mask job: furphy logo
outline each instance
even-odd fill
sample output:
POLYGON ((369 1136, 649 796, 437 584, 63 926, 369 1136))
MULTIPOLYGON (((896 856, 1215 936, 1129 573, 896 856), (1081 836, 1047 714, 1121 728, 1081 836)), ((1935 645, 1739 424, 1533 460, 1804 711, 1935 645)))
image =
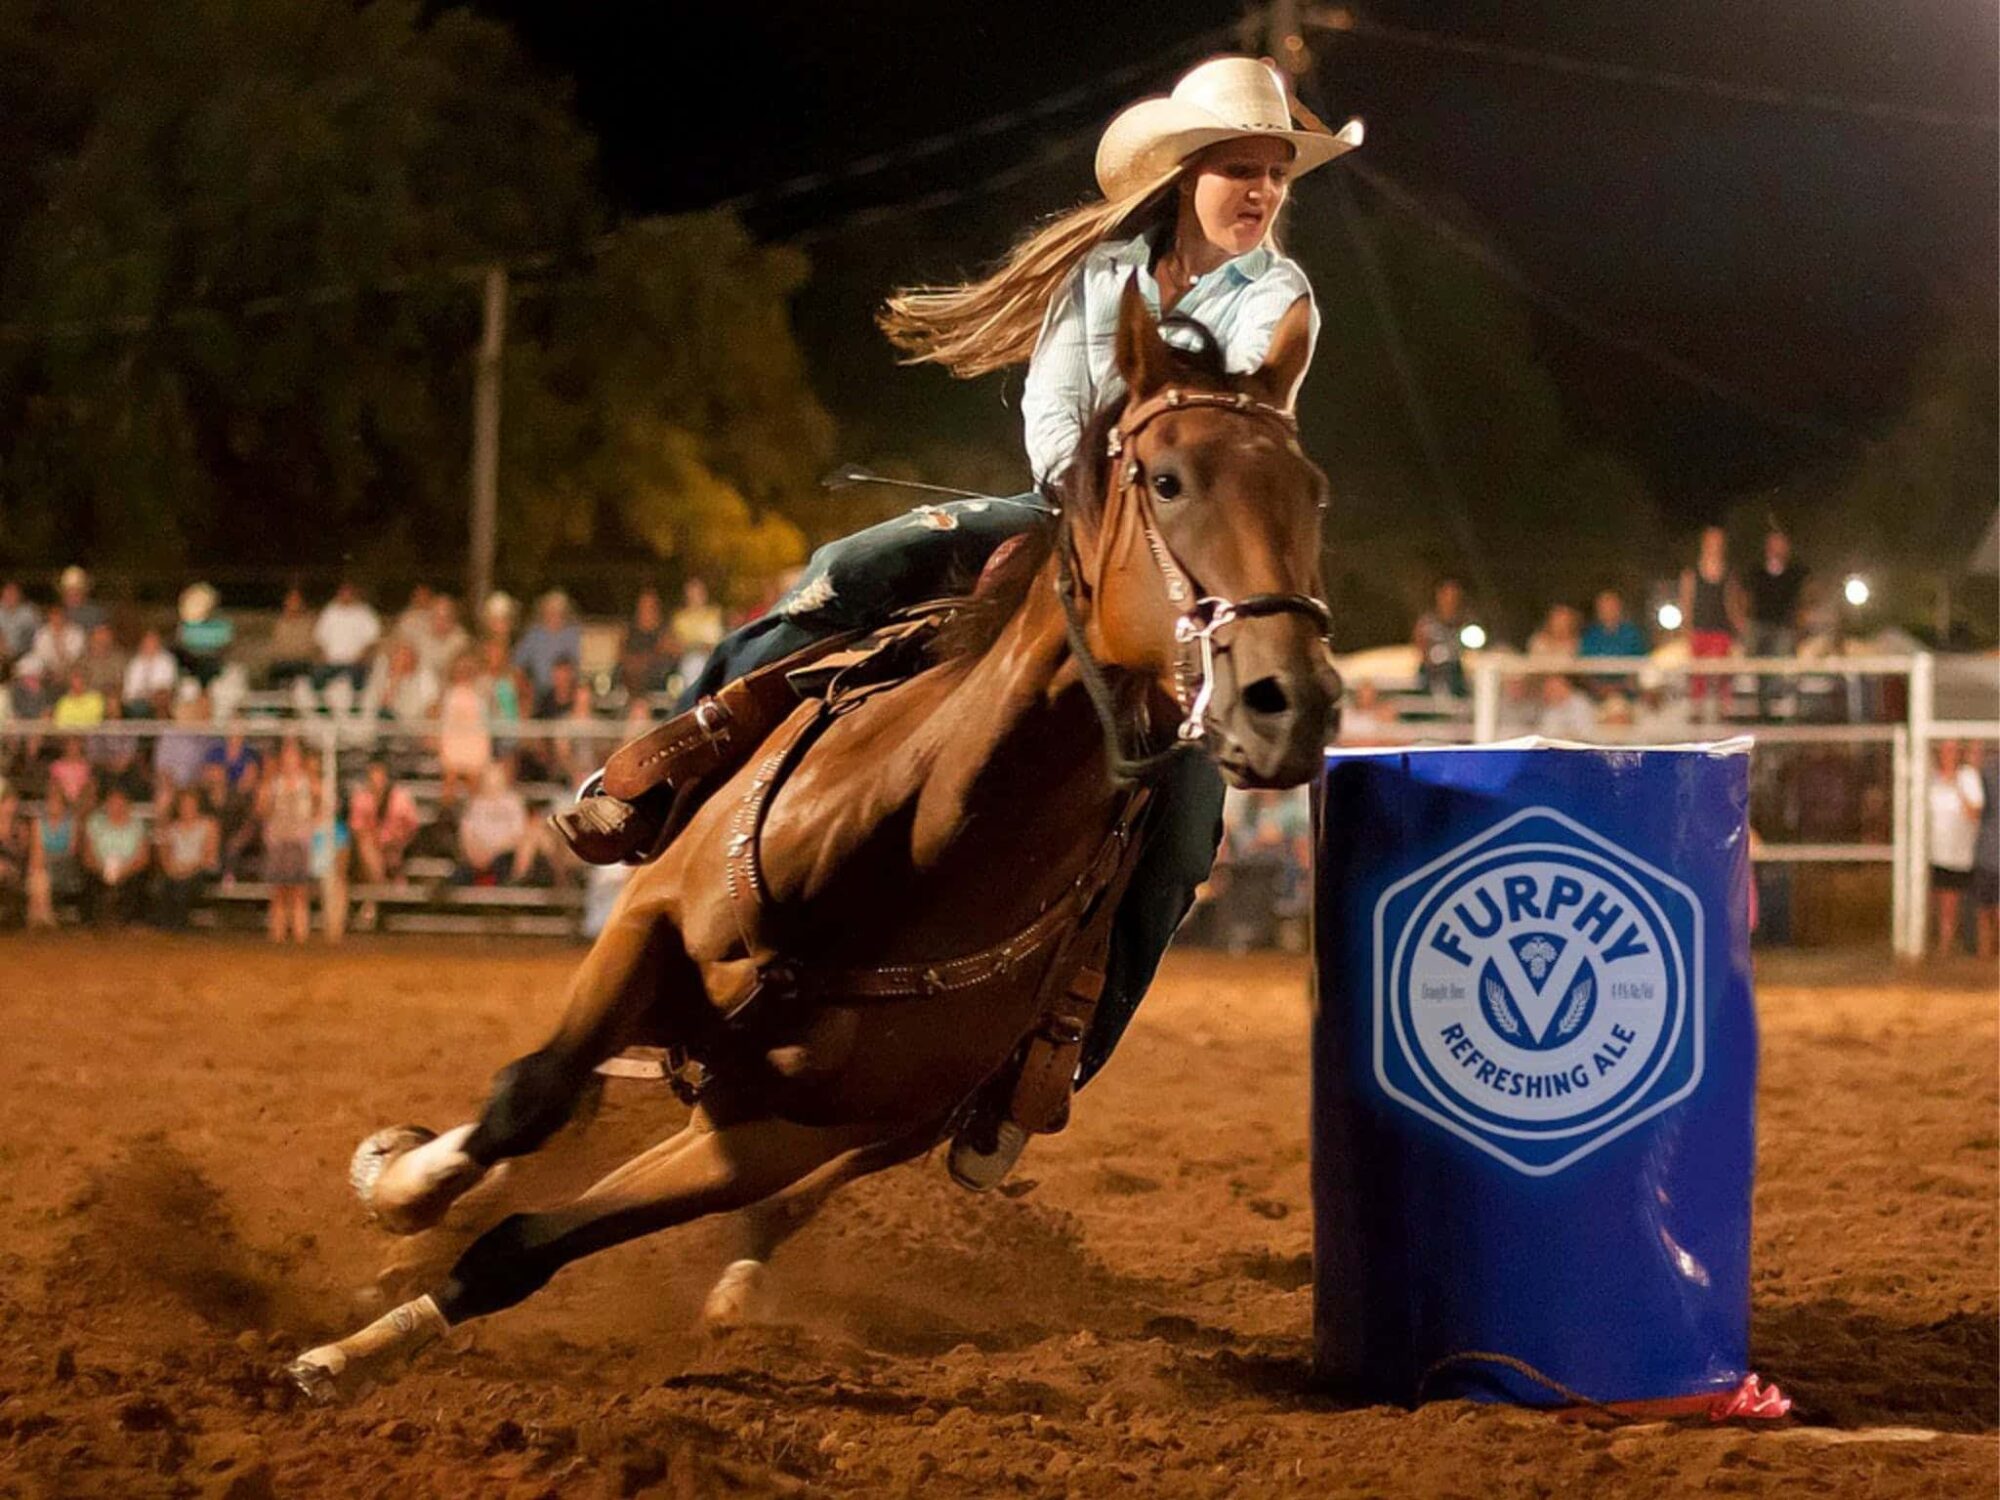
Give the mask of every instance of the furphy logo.
POLYGON ((1375 1074, 1392 1098, 1527 1175, 1552 1175, 1689 1095, 1702 1072, 1702 911, 1684 884, 1551 808, 1533 808, 1506 819, 1390 886, 1375 909, 1375 1074))

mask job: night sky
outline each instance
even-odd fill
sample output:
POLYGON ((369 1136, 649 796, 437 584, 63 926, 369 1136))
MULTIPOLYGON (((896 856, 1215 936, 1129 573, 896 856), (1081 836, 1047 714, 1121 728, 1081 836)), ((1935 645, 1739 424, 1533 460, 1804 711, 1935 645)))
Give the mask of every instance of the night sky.
MULTIPOLYGON (((1314 86, 1329 112, 1367 119, 1366 163, 1469 223, 1529 278, 1579 315, 1744 389, 1744 404, 1704 393, 1549 317, 1537 321, 1541 346, 1574 424, 1625 453, 1648 476, 1671 522, 1698 521, 1759 486, 1838 461, 1839 443, 1790 430, 1752 409, 1761 405, 1864 436, 1896 411, 1912 353, 1941 303, 1970 298, 1990 323, 1995 292, 1996 142, 1993 129, 1931 126, 1679 94, 1313 30, 1314 86)), ((1052 117, 887 172, 744 210, 760 234, 807 234, 815 260, 838 259, 849 274, 801 299, 805 328, 863 323, 869 309, 855 287, 975 268, 1006 248, 991 202, 834 231, 854 210, 962 187, 1070 140, 1066 154, 996 198, 1017 219, 1063 208, 1086 192, 1093 130, 1129 97, 1166 88, 1191 54, 1172 51, 1242 18, 1236 0, 1157 0, 1146 6, 1024 0, 1002 5, 880 0, 717 7, 489 0, 480 8, 513 21, 538 58, 575 79, 580 111, 599 136, 609 196, 631 213, 693 209, 959 127, 1168 53, 1150 79, 1103 91, 1052 117), (851 307, 813 307, 837 291, 851 307)), ((1671 6, 1626 0, 1512 0, 1456 5, 1401 0, 1358 7, 1370 21, 1658 70, 1982 116, 1995 113, 1996 18, 1993 0, 1695 0, 1671 6)))

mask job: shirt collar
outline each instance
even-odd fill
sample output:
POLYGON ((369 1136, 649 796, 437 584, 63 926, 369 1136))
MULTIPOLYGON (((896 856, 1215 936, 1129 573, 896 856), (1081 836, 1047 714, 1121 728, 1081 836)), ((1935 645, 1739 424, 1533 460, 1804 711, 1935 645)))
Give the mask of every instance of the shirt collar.
MULTIPOLYGON (((1253 282, 1269 270, 1275 259, 1275 253, 1268 244, 1264 244, 1233 258, 1199 279, 1200 283, 1207 283, 1220 274, 1246 284, 1253 282)), ((1112 258, 1119 263, 1141 269, 1148 269, 1153 249, 1146 236, 1141 235, 1112 247, 1112 258)))

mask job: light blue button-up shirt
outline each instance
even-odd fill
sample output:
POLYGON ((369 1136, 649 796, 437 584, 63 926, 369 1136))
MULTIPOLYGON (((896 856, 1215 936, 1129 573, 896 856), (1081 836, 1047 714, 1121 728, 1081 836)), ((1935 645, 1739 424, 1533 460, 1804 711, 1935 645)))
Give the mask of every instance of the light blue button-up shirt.
MULTIPOLYGON (((1048 311, 1027 375, 1022 400, 1027 452, 1037 483, 1051 480, 1069 465, 1089 417, 1126 389, 1115 365, 1115 344, 1120 300, 1125 283, 1134 277, 1156 318, 1160 311, 1160 290, 1150 270, 1151 247, 1143 236, 1100 244, 1089 253, 1048 311)), ((1302 296, 1311 305, 1311 339, 1316 343, 1321 321, 1308 281, 1297 263, 1262 245, 1197 278, 1172 311, 1199 321, 1217 338, 1228 370, 1245 374, 1262 366, 1279 319, 1302 296)))

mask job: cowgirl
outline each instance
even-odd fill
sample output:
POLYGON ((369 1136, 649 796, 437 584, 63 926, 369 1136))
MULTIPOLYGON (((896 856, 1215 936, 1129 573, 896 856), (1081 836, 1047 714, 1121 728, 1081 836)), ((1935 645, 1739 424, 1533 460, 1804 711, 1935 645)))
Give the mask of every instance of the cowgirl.
MULTIPOLYGON (((1226 55, 1194 67, 1166 96, 1144 99, 1116 116, 1101 137, 1094 164, 1102 196, 1057 218, 1025 239, 991 276, 965 285, 908 289, 890 298, 878 322, 910 363, 931 363, 965 379, 1027 363, 1023 408, 1028 459, 1038 486, 1060 479, 1092 414, 1125 393, 1113 359, 1120 296, 1126 283, 1135 280, 1153 313, 1196 320, 1213 336, 1229 371, 1247 373, 1261 367, 1279 321, 1299 301, 1307 303, 1314 337, 1320 323, 1305 274, 1276 245, 1274 232, 1293 181, 1361 143, 1359 120, 1336 132, 1294 128, 1285 88, 1268 63, 1226 55)), ((680 706, 686 708, 735 679, 841 630, 882 622, 893 610, 940 595, 953 577, 974 576, 998 544, 1032 525, 1043 506, 1032 495, 927 506, 819 549, 796 587, 773 611, 722 641, 680 706)), ((1106 987, 1082 1054, 1079 1082, 1097 1072, 1121 1034, 1213 860, 1221 831, 1222 782, 1205 759, 1181 756, 1158 790, 1159 815, 1116 919, 1106 987)), ((997 1181, 1019 1149, 1017 1131, 980 1167, 971 1151, 954 1151, 954 1169, 972 1186, 997 1181)))

